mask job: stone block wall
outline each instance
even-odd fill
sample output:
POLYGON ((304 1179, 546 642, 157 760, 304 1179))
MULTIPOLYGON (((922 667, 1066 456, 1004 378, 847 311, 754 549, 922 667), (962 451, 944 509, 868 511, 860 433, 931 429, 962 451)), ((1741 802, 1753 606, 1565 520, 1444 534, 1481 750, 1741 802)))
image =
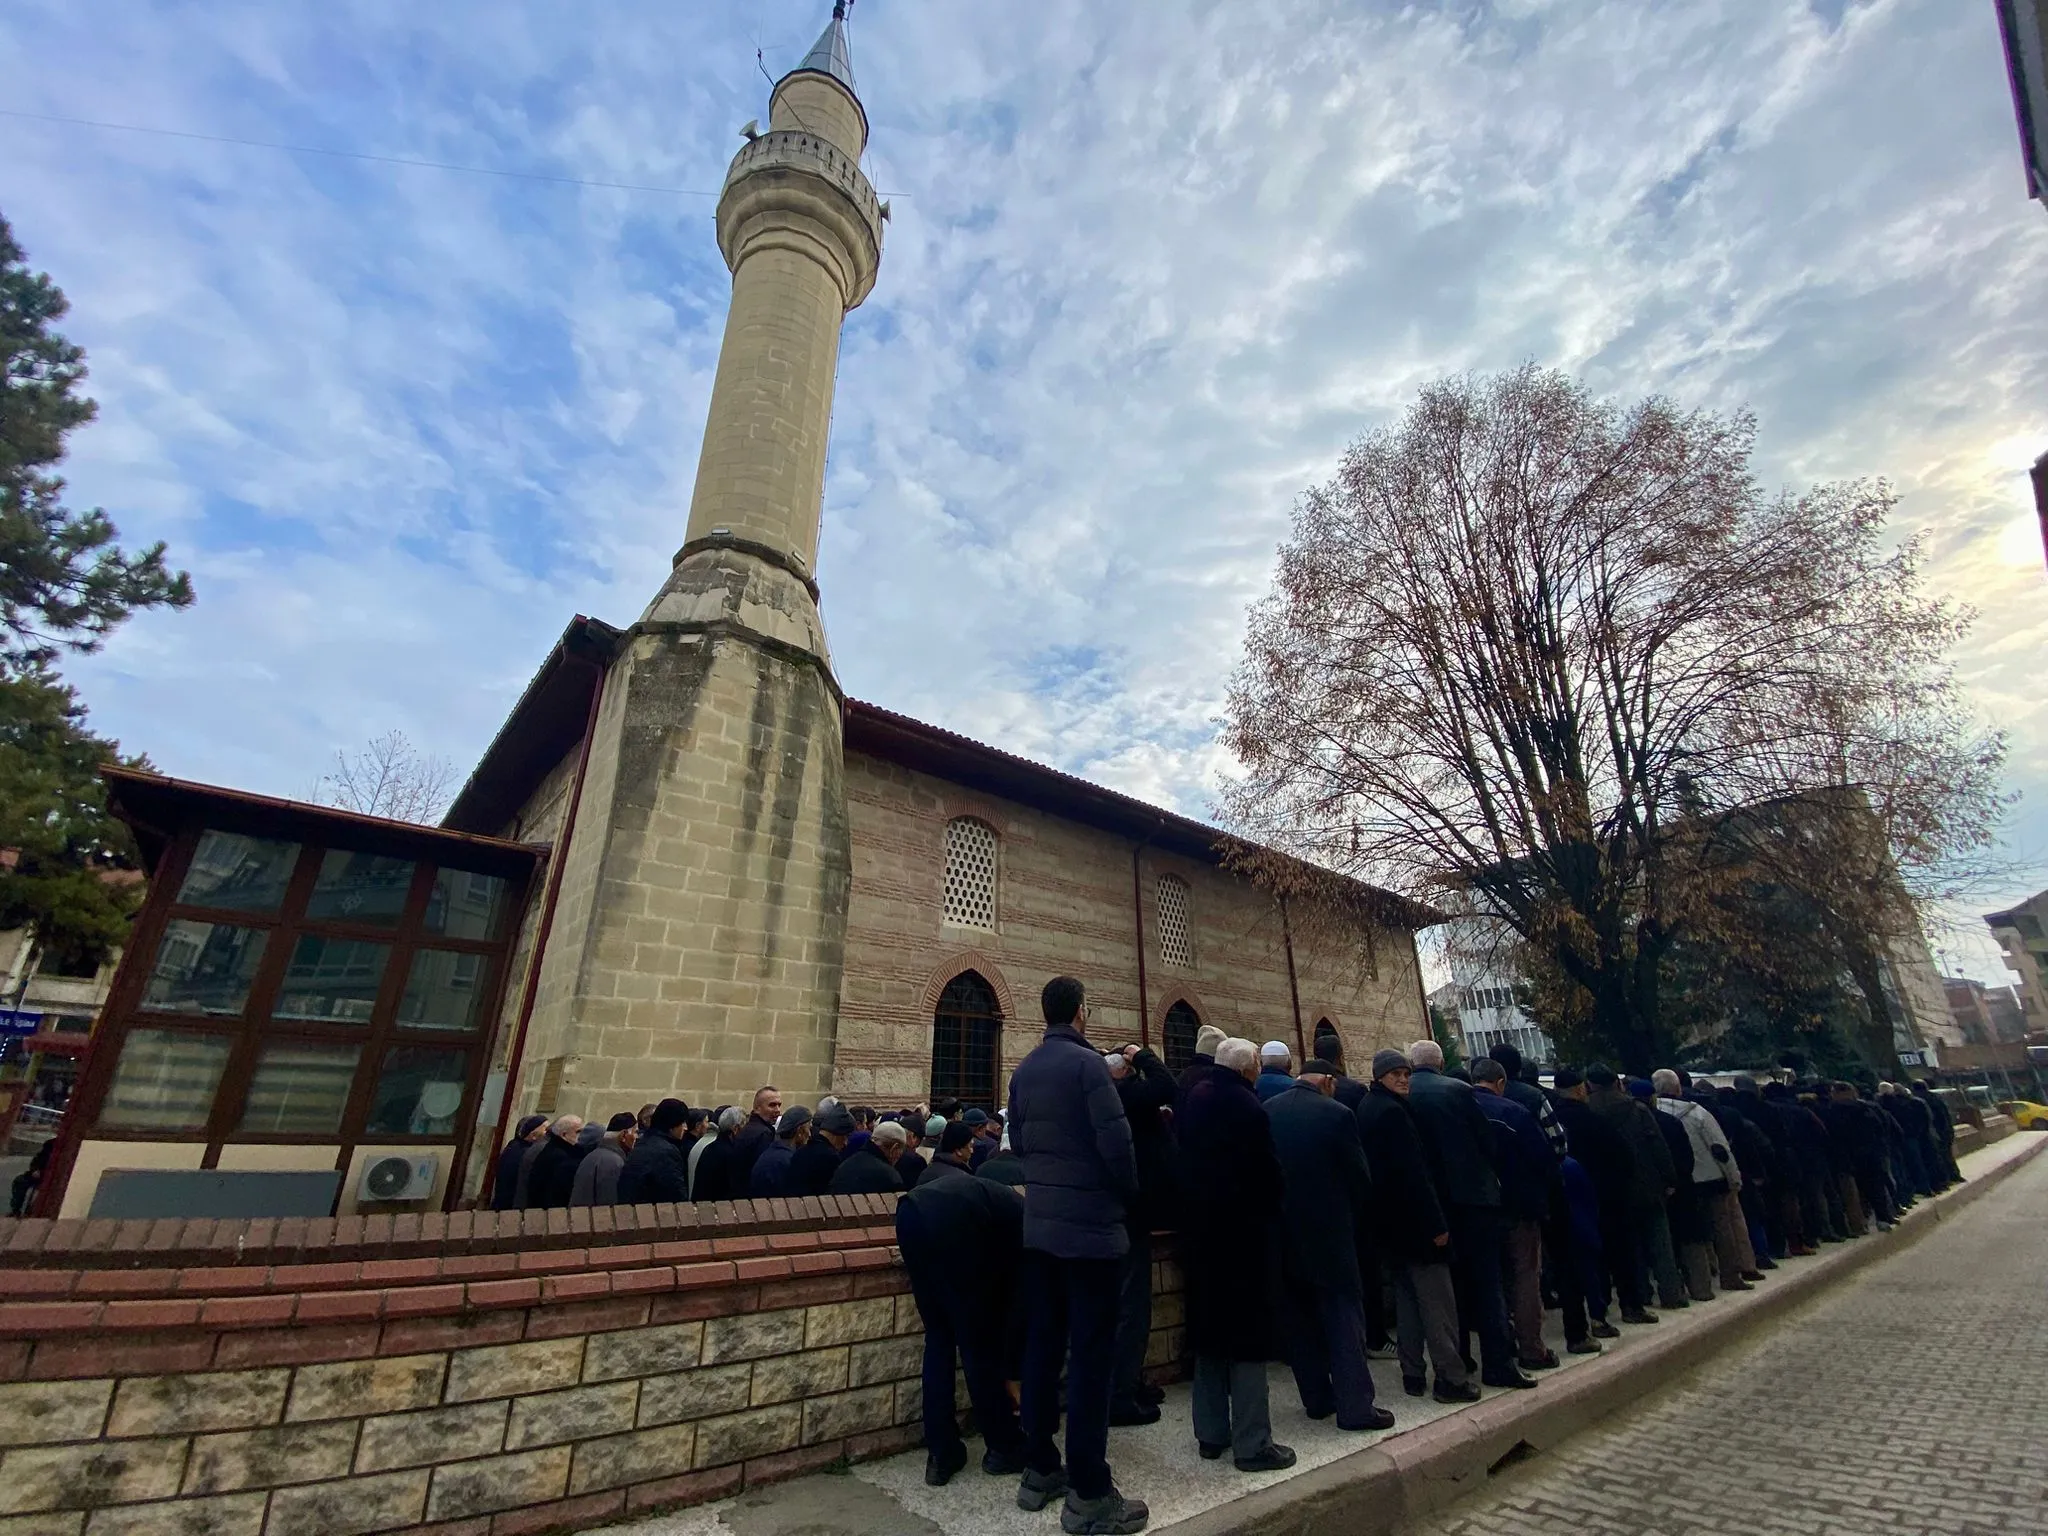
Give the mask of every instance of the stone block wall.
MULTIPOLYGON (((387 1530, 489 1536, 564 1530, 725 1496, 748 1487, 919 1443, 921 1329, 892 1241, 892 1196, 561 1213, 297 1222, 0 1222, 0 1409, 0 1535, 346 1536, 387 1530)), ((1160 1377, 1174 1373, 1182 1347, 1178 1278, 1170 1257, 1159 1261, 1151 1364, 1160 1377)))

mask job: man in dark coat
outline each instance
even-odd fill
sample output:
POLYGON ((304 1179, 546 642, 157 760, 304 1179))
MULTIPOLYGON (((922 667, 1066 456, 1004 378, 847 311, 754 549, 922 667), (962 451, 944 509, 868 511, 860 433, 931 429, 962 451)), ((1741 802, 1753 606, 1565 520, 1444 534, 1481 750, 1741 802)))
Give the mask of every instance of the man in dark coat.
POLYGON ((827 1187, 827 1194, 901 1193, 904 1185, 894 1166, 899 1159, 908 1155, 907 1136, 900 1124, 886 1122, 876 1125, 868 1139, 844 1158, 827 1187))
POLYGON ((1892 1230, 1896 1214, 1892 1199, 1887 1158, 1885 1122, 1881 1112, 1859 1096, 1855 1087, 1844 1080, 1831 1084, 1828 1111, 1831 1136, 1839 1126, 1841 1143, 1846 1149, 1851 1179, 1861 1210, 1874 1219, 1879 1232, 1892 1230))
POLYGON ((1154 1424, 1161 1416, 1158 1402, 1164 1395, 1144 1382, 1142 1372, 1151 1332, 1152 1232, 1173 1227, 1171 1112, 1178 1094, 1177 1080, 1151 1049, 1128 1045, 1104 1056, 1131 1128, 1140 1192, 1126 1215, 1130 1246, 1122 1264, 1110 1421, 1112 1426, 1154 1424))
POLYGON ((1287 1091, 1293 1080, 1292 1068, 1293 1056, 1288 1047, 1281 1041, 1269 1040, 1260 1049, 1260 1068, 1254 1083, 1256 1095, 1262 1102, 1278 1093, 1287 1091))
POLYGON ((1034 1513, 1065 1492, 1062 1520, 1074 1529, 1140 1530, 1149 1513, 1142 1501, 1127 1499, 1116 1489, 1106 1453, 1121 1263, 1129 1247, 1127 1213, 1139 1196, 1138 1173, 1131 1131, 1106 1063, 1087 1039, 1085 988, 1072 977, 1056 977, 1042 989, 1045 1035, 1013 1073, 1009 1090, 1008 1137, 1024 1166, 1026 1197, 1021 1280, 1033 1305, 1020 1399, 1027 1463, 1017 1494, 1019 1506, 1034 1513), (1067 1377, 1066 1468, 1054 1437, 1059 1415, 1058 1384, 1063 1361, 1067 1377))
POLYGON ((1342 1430, 1385 1429, 1393 1424, 1393 1414, 1376 1406, 1366 1349, 1363 1278, 1358 1261, 1358 1229, 1370 1220, 1371 1180, 1355 1117, 1333 1097, 1338 1067, 1316 1059, 1305 1066, 1291 1089, 1266 1101, 1265 1108, 1283 1178, 1282 1226, 1288 1355, 1304 1409, 1312 1420, 1334 1417, 1342 1430))
POLYGON ((667 1097, 656 1105, 646 1134, 639 1138, 621 1169, 617 1192, 619 1204, 683 1203, 690 1199, 687 1154, 682 1139, 690 1111, 681 1100, 667 1097))
POLYGON ((745 1122, 744 1113, 736 1106, 728 1106, 719 1116, 712 1131, 708 1133, 710 1140, 698 1162, 691 1184, 692 1199, 700 1204, 745 1198, 746 1186, 740 1172, 737 1136, 745 1122))
POLYGON ((1492 1153, 1493 1131, 1476 1104, 1473 1087, 1444 1074, 1442 1048, 1433 1040, 1416 1041, 1408 1051, 1412 1072, 1408 1102, 1445 1203, 1450 1226, 1453 1274, 1459 1298, 1461 1341, 1478 1332, 1482 1383, 1498 1387, 1531 1388, 1536 1383, 1516 1366, 1502 1285, 1504 1240, 1500 1184, 1492 1153))
POLYGON ((527 1209, 565 1209, 569 1206, 575 1171, 588 1149, 577 1144, 585 1122, 577 1115, 561 1115, 553 1121, 528 1174, 527 1209))
POLYGON ((780 1091, 772 1086, 761 1086, 754 1096, 752 1110, 734 1139, 734 1166, 731 1177, 732 1198, 744 1197, 749 1188, 753 1164, 774 1143, 782 1104, 780 1091))
POLYGON ((1458 1336, 1455 1291, 1449 1268, 1450 1233, 1437 1184, 1408 1104, 1412 1070, 1402 1052, 1382 1049, 1372 1060, 1373 1083, 1354 1115, 1372 1175, 1374 1223, 1380 1231, 1394 1279, 1398 1346, 1405 1392, 1420 1397, 1428 1387, 1424 1350, 1436 1371, 1435 1397, 1442 1402, 1475 1401, 1480 1389, 1469 1381, 1458 1336))
POLYGON ((1927 1109, 1939 1159, 1938 1170, 1943 1176, 1944 1188, 1963 1181, 1954 1153, 1955 1131, 1952 1116, 1946 1105, 1933 1093, 1925 1080, 1916 1079, 1911 1082, 1911 1092, 1927 1109))
POLYGON ((1822 1243, 1845 1240, 1827 1193, 1833 1184, 1832 1151, 1826 1127, 1809 1103, 1803 1102, 1790 1084, 1772 1081, 1761 1088, 1760 1094, 1785 1163, 1796 1211, 1796 1228, 1788 1237, 1791 1253, 1816 1253, 1822 1243))
POLYGON ((1185 1097, 1176 1115, 1186 1200, 1180 1241, 1188 1350, 1194 1355, 1193 1416, 1199 1452, 1207 1460, 1231 1452, 1240 1471, 1274 1470, 1293 1465, 1295 1452, 1272 1441, 1266 1363, 1277 1355, 1275 1315, 1282 1294, 1280 1269, 1284 1186, 1271 1129, 1252 1084, 1259 1075, 1257 1047, 1233 1037, 1218 1046, 1216 1063, 1185 1097))
POLYGON ((519 1209, 519 1184, 521 1171, 527 1155, 545 1134, 547 1119, 545 1115, 529 1114, 518 1121, 513 1135, 499 1154, 493 1181, 492 1210, 497 1211, 519 1209))
POLYGON ((1626 1139, 1590 1107, 1584 1075, 1574 1068, 1560 1067, 1554 1077, 1554 1111, 1567 1136, 1569 1160, 1579 1167, 1592 1191, 1598 1235, 1597 1245, 1587 1244, 1576 1235, 1581 1222, 1574 1222, 1574 1241, 1580 1252, 1579 1276, 1589 1312, 1600 1321, 1589 1330, 1594 1337, 1613 1337, 1615 1332, 1604 1325, 1610 1289, 1619 1301, 1622 1322, 1647 1325, 1658 1321, 1647 1309, 1647 1298, 1635 1260, 1640 1242, 1635 1227, 1633 1195, 1638 1180, 1634 1153, 1626 1139))
POLYGON ((1319 1024, 1314 1044, 1314 1059, 1332 1067, 1337 1073, 1331 1095, 1348 1111, 1354 1111, 1366 1094, 1366 1085, 1349 1075, 1342 1039, 1325 1020, 1319 1024))
POLYGON ((609 1206, 618 1203, 618 1186, 621 1173, 638 1135, 638 1118, 632 1111, 622 1111, 611 1118, 596 1145, 589 1150, 577 1166, 572 1183, 570 1204, 582 1207, 609 1206))
POLYGON ((785 1194, 791 1198, 825 1194, 855 1134, 855 1126, 849 1111, 842 1105, 834 1104, 820 1110, 813 1118, 812 1133, 804 1145, 793 1155, 785 1181, 785 1194))
POLYGON ((1549 1370, 1561 1364, 1543 1340, 1542 1265, 1542 1228, 1550 1208, 1553 1185, 1560 1182, 1557 1163, 1535 1117, 1506 1095, 1507 1071, 1498 1061, 1483 1057, 1473 1063, 1474 1101, 1494 1131, 1494 1151, 1501 1182, 1501 1215, 1504 1226, 1502 1272, 1518 1363, 1524 1370, 1549 1370))
POLYGON ((973 1133, 970 1128, 958 1122, 950 1122, 945 1125, 932 1160, 918 1181, 918 1186, 952 1177, 967 1177, 973 1174, 970 1164, 973 1133))
POLYGON ((1203 1078, 1205 1068, 1214 1065, 1216 1049, 1226 1037, 1225 1031, 1213 1025, 1203 1024, 1197 1031, 1195 1052, 1189 1065, 1180 1072, 1177 1081, 1177 1095, 1184 1094, 1203 1078))
POLYGON ((1633 1169, 1629 1201, 1630 1222, 1637 1245, 1633 1253, 1609 1254, 1612 1269, 1632 1268, 1640 1292, 1644 1274, 1654 1276, 1660 1305, 1673 1309, 1689 1305, 1673 1244, 1667 1202, 1678 1185, 1672 1153, 1654 1110, 1632 1097, 1611 1068, 1597 1062, 1585 1070, 1589 1106, 1630 1145, 1633 1169))
POLYGON ((961 1132, 952 1155, 942 1149, 931 1166, 952 1168, 954 1176, 924 1176, 896 1205, 896 1236, 924 1330, 922 1393, 927 1485, 944 1486, 968 1461, 955 1412, 955 1359, 957 1355, 985 1446, 982 1467, 989 1476, 1016 1475, 1024 1470, 1023 1439, 1005 1386, 1004 1339, 1010 1288, 1021 1264, 1024 1202, 1017 1192, 997 1182, 969 1177, 964 1165, 968 1129, 953 1123, 946 1133, 961 1132))
POLYGON ((753 1164, 746 1193, 749 1198, 764 1199, 790 1196, 788 1181, 791 1163, 801 1149, 810 1140, 812 1115, 806 1106, 795 1105, 783 1111, 777 1122, 775 1140, 753 1164))

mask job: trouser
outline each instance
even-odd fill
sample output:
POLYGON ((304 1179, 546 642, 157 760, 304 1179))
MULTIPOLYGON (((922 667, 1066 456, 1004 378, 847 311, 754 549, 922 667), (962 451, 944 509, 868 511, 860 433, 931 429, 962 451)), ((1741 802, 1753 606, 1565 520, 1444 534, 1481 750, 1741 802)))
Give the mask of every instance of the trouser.
POLYGON ((1152 1250, 1150 1232, 1134 1228, 1130 1230, 1130 1249, 1121 1265, 1111 1398, 1113 1406, 1135 1406, 1141 1386, 1144 1362, 1150 1338, 1152 1306, 1151 1288, 1152 1250))
POLYGON ((1858 1163, 1854 1172, 1854 1183, 1861 1200, 1878 1222, 1890 1222, 1897 1219, 1885 1166, 1879 1159, 1867 1159, 1858 1163))
POLYGON ((1623 1313, 1646 1310, 1648 1297, 1638 1259, 1640 1244, 1636 1214, 1624 1205, 1603 1205, 1601 1212, 1603 1272, 1611 1280, 1623 1313))
POLYGON ((1289 1360, 1304 1410, 1314 1419, 1335 1414, 1339 1429, 1363 1429, 1374 1407, 1374 1386, 1366 1356, 1365 1325, 1361 1298, 1322 1286, 1297 1286, 1291 1292, 1295 1316, 1290 1331, 1289 1360))
POLYGON ((1213 1446, 1229 1445, 1235 1460, 1247 1460, 1260 1454, 1272 1443, 1266 1367, 1263 1362, 1240 1362, 1199 1354, 1195 1358, 1192 1392, 1192 1418, 1198 1442, 1213 1446))
POLYGON ((1027 1248, 1023 1257, 1021 1280, 1033 1302, 1021 1390, 1022 1425, 1027 1466, 1042 1474, 1059 1470, 1062 1458, 1054 1438, 1060 1415, 1059 1381, 1063 1364, 1066 1371, 1066 1464, 1072 1488, 1080 1499, 1102 1498, 1112 1486, 1107 1450, 1110 1388, 1121 1272, 1119 1259, 1065 1259, 1027 1248))
POLYGON ((1542 1245, 1540 1224, 1534 1220, 1512 1220, 1506 1223, 1502 1247, 1504 1284, 1517 1357, 1522 1360, 1540 1360, 1546 1351, 1542 1333, 1544 1311, 1541 1292, 1542 1245))
POLYGON ((1732 1192, 1722 1182, 1711 1184, 1695 1184, 1695 1196, 1710 1224, 1713 1251, 1717 1260, 1721 1285, 1726 1290, 1740 1281, 1745 1271, 1755 1271, 1754 1255, 1748 1251, 1748 1243, 1741 1226, 1739 1207, 1732 1192))
POLYGON ((899 1242, 924 1332, 922 1379, 922 1409, 926 1448, 943 1459, 959 1459, 965 1450, 956 1414, 955 1357, 957 1353, 978 1425, 989 1450, 1013 1454, 1023 1442, 1004 1382, 1002 1339, 1004 1316, 991 1308, 987 1297, 970 1276, 958 1274, 959 1254, 935 1246, 925 1234, 915 1209, 907 1204, 898 1211, 899 1242))
POLYGON ((1686 1296, 1686 1288, 1679 1269, 1667 1212, 1661 1204, 1642 1207, 1634 1212, 1638 1237, 1638 1274, 1654 1278, 1660 1305, 1674 1307, 1686 1296))
POLYGON ((1942 1143, 1940 1147, 1941 1161, 1946 1171, 1948 1182, 1952 1184, 1963 1182, 1964 1178, 1953 1150, 1953 1136, 1948 1140, 1942 1143))
POLYGON ((1388 1300, 1386 1283, 1377 1251, 1362 1241, 1359 1246, 1359 1262, 1363 1293, 1362 1302, 1367 1350, 1384 1350, 1389 1344, 1388 1300))
POLYGON ((1869 1220, 1863 1200, 1859 1181, 1853 1172, 1845 1172, 1837 1176, 1835 1186, 1842 1208, 1843 1230, 1848 1237, 1859 1237, 1869 1230, 1869 1220))
POLYGON ((1461 1386, 1469 1382, 1458 1333, 1455 1289, 1448 1263, 1396 1263, 1393 1267, 1399 1361, 1404 1378, 1413 1381, 1425 1377, 1425 1346, 1439 1385, 1461 1386))
POLYGON ((1453 1205, 1448 1209, 1454 1283, 1457 1295, 1461 1346, 1475 1331, 1479 1337, 1482 1378, 1505 1376, 1515 1371, 1514 1358, 1501 1279, 1502 1273, 1503 1223, 1497 1207, 1453 1205))
POLYGON ((1752 1181, 1746 1181, 1738 1197, 1746 1230, 1754 1253, 1760 1258, 1765 1255, 1776 1258, 1785 1256, 1787 1249, 1784 1231, 1777 1218, 1781 1213, 1773 1192, 1752 1181))

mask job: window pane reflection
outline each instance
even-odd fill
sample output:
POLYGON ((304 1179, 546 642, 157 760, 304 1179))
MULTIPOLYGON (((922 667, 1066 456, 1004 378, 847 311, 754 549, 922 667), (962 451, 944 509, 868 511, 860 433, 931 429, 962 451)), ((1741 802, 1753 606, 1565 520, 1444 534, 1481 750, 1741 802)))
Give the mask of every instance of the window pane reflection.
POLYGON ((488 976, 489 958, 473 953, 421 949, 414 954, 399 1012, 400 1025, 428 1029, 467 1030, 475 1028, 479 1003, 488 976))
POLYGON ((369 1022, 390 952, 390 945, 305 934, 298 939, 288 971, 272 1014, 273 1018, 354 1023, 369 1022))
POLYGON ((241 1013, 262 956, 265 930, 180 919, 168 921, 141 1004, 145 1010, 230 1015, 241 1013))
POLYGON ((301 847, 297 843, 264 839, 210 830, 202 834, 176 899, 181 903, 254 912, 275 912, 281 905, 301 847))
POLYGON ((123 1041, 120 1059, 98 1120, 102 1127, 167 1131, 192 1131, 204 1128, 230 1050, 230 1041, 224 1036, 163 1030, 135 1030, 123 1041))
POLYGON ((386 1052, 364 1135, 452 1135, 461 1107, 467 1067, 467 1051, 401 1045, 386 1052))
POLYGON ((438 869, 424 920, 426 931, 456 938, 484 940, 495 938, 505 904, 508 882, 502 878, 449 869, 438 869))
POLYGON ((412 860, 336 850, 326 853, 306 912, 309 919, 395 927, 401 917, 416 866, 412 860))
POLYGON ((238 1130, 244 1133, 330 1135, 338 1133, 362 1047, 295 1041, 277 1041, 266 1044, 256 1067, 238 1130))

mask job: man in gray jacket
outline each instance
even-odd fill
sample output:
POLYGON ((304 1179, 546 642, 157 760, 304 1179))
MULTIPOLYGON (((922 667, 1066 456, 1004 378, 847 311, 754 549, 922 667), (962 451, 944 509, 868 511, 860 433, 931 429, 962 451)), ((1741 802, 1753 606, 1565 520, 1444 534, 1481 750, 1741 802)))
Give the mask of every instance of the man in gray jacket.
POLYGON ((1017 1497, 1019 1507, 1036 1512, 1064 1493, 1061 1528, 1072 1536, 1126 1536, 1143 1528, 1150 1514, 1143 1502, 1124 1498, 1115 1487, 1106 1455, 1121 1265, 1129 1246, 1125 1215, 1138 1195, 1138 1173, 1131 1129, 1107 1065, 1086 1037, 1085 988, 1072 977, 1055 977, 1042 991, 1045 1037, 1017 1068, 1010 1083, 1008 1123, 1011 1146, 1023 1162, 1025 1181, 1022 1282, 1033 1306, 1020 1395, 1026 1466, 1017 1497), (1067 1372, 1066 1467, 1053 1437, 1059 1414, 1058 1383, 1063 1361, 1067 1372))
POLYGON ((603 1135, 578 1164, 573 1177, 570 1206, 609 1206, 617 1203, 620 1174, 638 1136, 638 1118, 633 1112, 621 1112, 611 1117, 603 1135))

